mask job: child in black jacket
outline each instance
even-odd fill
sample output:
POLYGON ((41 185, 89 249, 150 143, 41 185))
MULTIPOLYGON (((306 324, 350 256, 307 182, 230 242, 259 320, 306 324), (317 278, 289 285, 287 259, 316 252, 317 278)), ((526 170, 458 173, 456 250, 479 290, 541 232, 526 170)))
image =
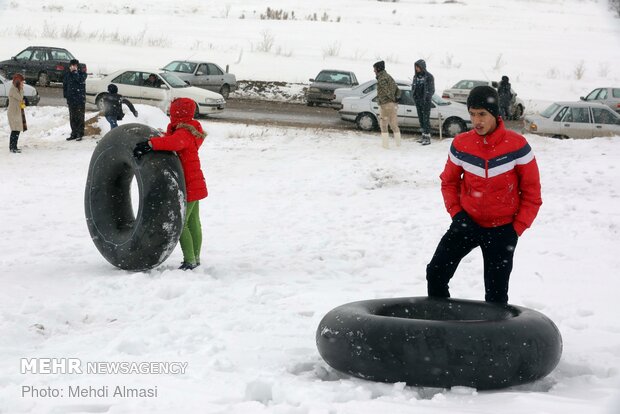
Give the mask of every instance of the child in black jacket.
POLYGON ((112 130, 118 126, 117 121, 123 119, 124 115, 122 108, 122 104, 126 104, 135 117, 137 117, 138 113, 130 101, 118 94, 118 90, 117 85, 111 84, 107 88, 109 93, 103 96, 103 100, 104 116, 110 124, 112 130))

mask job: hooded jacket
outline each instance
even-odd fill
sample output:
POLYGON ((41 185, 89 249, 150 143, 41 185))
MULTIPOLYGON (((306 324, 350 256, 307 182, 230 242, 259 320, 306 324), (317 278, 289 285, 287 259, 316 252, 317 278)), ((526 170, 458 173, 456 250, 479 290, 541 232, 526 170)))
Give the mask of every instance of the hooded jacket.
POLYGON ((170 122, 167 128, 166 134, 160 137, 151 137, 150 142, 153 150, 175 151, 179 157, 183 169, 187 195, 187 202, 196 201, 207 197, 208 193, 205 178, 202 172, 198 150, 204 141, 206 134, 203 130, 201 124, 193 118, 196 106, 192 100, 187 98, 179 98, 172 102, 170 108, 170 122))
POLYGON ((434 78, 432 74, 426 70, 426 65, 425 60, 421 59, 416 61, 414 66, 418 66, 422 71, 419 73, 415 72, 413 77, 412 88, 412 97, 416 100, 422 99, 426 103, 430 104, 432 97, 435 92, 434 78))
POLYGON ((441 175, 441 189, 447 211, 452 217, 463 210, 481 227, 496 227, 511 223, 519 236, 532 224, 542 203, 539 170, 532 150, 524 137, 512 131, 506 130, 503 122, 500 117, 496 130, 485 136, 480 136, 473 130, 458 135, 454 138, 444 170, 441 175))

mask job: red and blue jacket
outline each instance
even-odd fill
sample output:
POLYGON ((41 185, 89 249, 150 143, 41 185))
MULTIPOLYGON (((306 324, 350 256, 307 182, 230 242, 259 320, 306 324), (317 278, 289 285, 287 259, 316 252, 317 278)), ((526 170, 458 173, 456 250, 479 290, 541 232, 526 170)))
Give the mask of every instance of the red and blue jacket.
POLYGON ((441 175, 441 189, 447 211, 452 216, 463 210, 478 224, 483 227, 496 227, 511 223, 519 236, 532 224, 542 204, 539 171, 532 149, 524 137, 512 131, 506 130, 503 121, 499 118, 497 127, 493 132, 483 137, 473 130, 460 134, 454 138, 444 170, 441 175))

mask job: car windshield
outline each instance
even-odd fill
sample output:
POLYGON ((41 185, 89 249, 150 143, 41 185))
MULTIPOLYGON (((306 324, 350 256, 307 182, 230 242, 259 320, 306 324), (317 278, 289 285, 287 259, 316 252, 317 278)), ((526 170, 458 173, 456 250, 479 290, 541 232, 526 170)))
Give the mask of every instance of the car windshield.
POLYGON ((317 76, 315 80, 317 82, 335 83, 346 84, 351 84, 351 76, 347 73, 331 71, 321 71, 317 76))
POLYGON ((432 102, 439 106, 451 105, 451 102, 446 100, 445 100, 438 95, 436 94, 435 93, 432 97, 432 102))
POLYGON ((193 73, 197 65, 196 63, 185 62, 179 61, 174 61, 166 65, 163 69, 165 70, 184 73, 193 73))
POLYGON ((177 76, 171 73, 160 73, 159 76, 160 76, 173 88, 181 88, 188 87, 190 86, 177 76))
POLYGON ((543 111, 540 114, 542 117, 549 118, 555 113, 560 106, 559 104, 555 103, 554 103, 548 107, 543 111))

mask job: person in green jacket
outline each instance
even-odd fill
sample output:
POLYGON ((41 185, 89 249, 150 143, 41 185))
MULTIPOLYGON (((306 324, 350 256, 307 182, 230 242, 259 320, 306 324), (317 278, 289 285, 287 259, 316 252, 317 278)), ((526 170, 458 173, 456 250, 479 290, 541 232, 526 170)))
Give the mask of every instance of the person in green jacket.
POLYGON ((396 146, 401 146, 401 135, 398 123, 397 113, 398 107, 397 103, 400 96, 400 91, 393 78, 385 71, 385 61, 378 61, 373 66, 377 81, 377 99, 380 110, 380 114, 379 124, 381 132, 382 142, 383 147, 389 149, 389 131, 388 126, 392 129, 394 136, 396 146))

